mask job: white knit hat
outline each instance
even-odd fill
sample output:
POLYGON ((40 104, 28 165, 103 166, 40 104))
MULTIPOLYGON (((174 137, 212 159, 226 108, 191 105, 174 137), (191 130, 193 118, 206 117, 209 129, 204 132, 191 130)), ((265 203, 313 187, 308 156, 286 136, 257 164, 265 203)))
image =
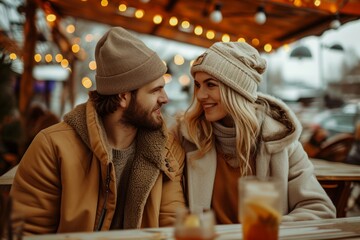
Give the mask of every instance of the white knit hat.
POLYGON ((135 90, 159 78, 165 74, 167 70, 166 66, 156 53, 150 49, 139 39, 121 27, 112 27, 98 42, 95 51, 95 56, 97 68, 96 73, 96 88, 99 93, 105 95, 111 95, 125 92, 135 90))
POLYGON ((207 73, 233 89, 250 101, 255 102, 257 98, 257 88, 261 81, 261 74, 266 70, 266 61, 261 57, 256 49, 244 42, 218 42, 214 44, 195 60, 191 68, 191 73, 194 78, 196 72, 203 72, 207 73))

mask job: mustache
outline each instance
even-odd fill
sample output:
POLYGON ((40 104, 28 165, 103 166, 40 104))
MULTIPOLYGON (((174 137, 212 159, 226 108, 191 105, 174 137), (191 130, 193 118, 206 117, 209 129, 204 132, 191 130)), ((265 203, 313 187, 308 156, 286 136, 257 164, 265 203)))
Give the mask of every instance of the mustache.
POLYGON ((153 111, 155 111, 159 109, 161 109, 161 108, 163 104, 161 102, 160 104, 158 103, 153 109, 153 111))

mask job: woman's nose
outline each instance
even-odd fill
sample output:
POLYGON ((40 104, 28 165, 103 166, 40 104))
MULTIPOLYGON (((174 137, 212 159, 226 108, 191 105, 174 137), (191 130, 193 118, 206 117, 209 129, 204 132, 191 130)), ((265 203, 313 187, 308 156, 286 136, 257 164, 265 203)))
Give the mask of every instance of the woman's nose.
POLYGON ((208 95, 204 89, 200 87, 199 87, 196 92, 196 95, 197 99, 204 99, 208 97, 208 95))

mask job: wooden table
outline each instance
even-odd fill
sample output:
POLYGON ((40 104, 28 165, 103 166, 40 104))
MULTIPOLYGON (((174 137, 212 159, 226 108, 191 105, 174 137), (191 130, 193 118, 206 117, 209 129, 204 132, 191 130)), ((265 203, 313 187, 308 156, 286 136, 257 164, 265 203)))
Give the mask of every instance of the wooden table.
POLYGON ((5 192, 9 192, 15 176, 17 169, 18 165, 16 165, 7 172, 0 176, 0 191, 5 192))
POLYGON ((311 161, 314 165, 315 169, 315 174, 320 183, 323 187, 332 200, 337 209, 337 217, 346 217, 346 209, 349 197, 350 196, 353 184, 360 181, 360 165, 355 165, 337 162, 333 162, 319 159, 313 159, 312 157, 311 161))
MULTIPOLYGON (((280 233, 279 231, 280 240, 294 240, 335 239, 360 239, 360 217, 354 217, 350 218, 342 218, 322 220, 304 221, 287 223, 283 223, 280 227, 280 233)), ((167 228, 154 228, 134 230, 118 230, 98 232, 86 233, 51 234, 24 237, 23 240, 104 240, 116 239, 119 240, 127 239, 138 240, 154 239, 163 240, 170 240, 174 239, 173 235, 174 229, 171 227, 167 228)), ((238 239, 242 239, 241 224, 232 224, 228 225, 216 225, 217 240, 238 239)))
POLYGON ((336 180, 345 181, 360 181, 360 165, 356 165, 337 162, 333 162, 325 160, 310 158, 311 162, 314 164, 315 170, 315 176, 316 174, 318 180, 333 180, 338 181, 336 180))

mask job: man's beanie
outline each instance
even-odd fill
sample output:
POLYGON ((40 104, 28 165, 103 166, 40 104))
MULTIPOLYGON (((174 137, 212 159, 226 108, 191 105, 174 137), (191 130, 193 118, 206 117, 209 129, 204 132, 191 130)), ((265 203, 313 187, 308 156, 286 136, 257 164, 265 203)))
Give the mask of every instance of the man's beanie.
POLYGON ((261 81, 261 74, 266 70, 266 61, 262 58, 260 56, 257 50, 248 44, 243 42, 218 42, 214 44, 195 60, 191 68, 191 73, 194 78, 196 72, 204 72, 212 76, 233 89, 250 101, 255 102, 257 98, 257 88, 261 81))
POLYGON ((98 42, 95 51, 95 58, 97 66, 96 75, 96 88, 99 93, 105 95, 111 95, 125 92, 135 90, 159 78, 165 74, 167 70, 166 66, 156 53, 150 49, 139 39, 121 27, 112 27, 98 42))

